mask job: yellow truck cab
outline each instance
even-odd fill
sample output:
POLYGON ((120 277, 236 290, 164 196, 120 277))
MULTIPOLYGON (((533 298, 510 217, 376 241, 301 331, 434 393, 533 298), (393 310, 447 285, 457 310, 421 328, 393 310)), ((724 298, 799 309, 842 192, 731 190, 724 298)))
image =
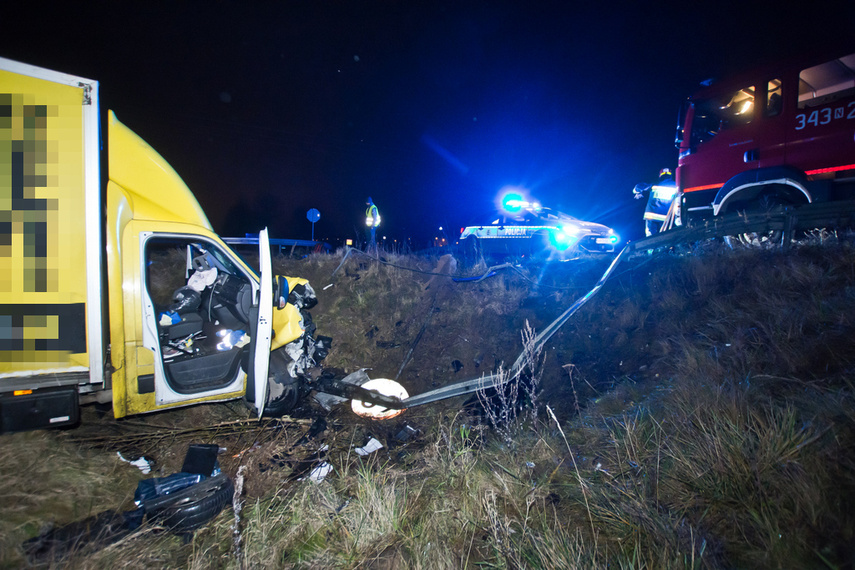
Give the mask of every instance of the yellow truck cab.
POLYGON ((272 276, 266 230, 259 234, 260 275, 216 235, 192 192, 162 157, 109 112, 105 147, 108 160, 106 185, 100 180, 102 147, 97 82, 0 58, 0 433, 77 423, 80 403, 111 402, 116 418, 204 402, 243 398, 259 413, 285 413, 306 389, 300 378, 326 351, 305 329, 305 313, 314 303, 314 292, 305 280, 272 276))

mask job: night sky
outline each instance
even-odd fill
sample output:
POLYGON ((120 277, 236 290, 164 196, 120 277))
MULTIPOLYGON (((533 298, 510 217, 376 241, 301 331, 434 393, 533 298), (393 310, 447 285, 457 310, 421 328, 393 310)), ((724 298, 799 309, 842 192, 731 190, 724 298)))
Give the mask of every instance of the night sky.
POLYGON ((855 2, 718 2, 654 3, 499 1, 247 1, 99 2, 6 2, 1 12, 0 56, 100 81, 101 103, 160 152, 190 186, 219 234, 236 237, 269 225, 272 237, 309 239, 312 229, 305 212, 312 207, 322 212, 314 236, 333 240, 364 234, 365 197, 372 195, 384 219, 380 233, 422 247, 444 227, 452 239, 463 225, 487 221, 498 193, 506 185, 524 186, 543 203, 573 215, 610 225, 627 239, 642 236, 642 203, 632 200, 631 189, 637 182, 654 180, 660 168, 677 166, 673 143, 678 107, 702 80, 818 48, 855 52, 855 2))

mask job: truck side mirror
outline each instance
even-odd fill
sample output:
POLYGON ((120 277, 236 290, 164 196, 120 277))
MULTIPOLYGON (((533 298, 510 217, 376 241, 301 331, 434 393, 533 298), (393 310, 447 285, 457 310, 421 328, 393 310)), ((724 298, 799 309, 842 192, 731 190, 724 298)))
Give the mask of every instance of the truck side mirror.
POLYGON ((286 277, 279 275, 274 276, 273 289, 274 294, 273 305, 279 310, 283 310, 289 298, 289 285, 286 277))

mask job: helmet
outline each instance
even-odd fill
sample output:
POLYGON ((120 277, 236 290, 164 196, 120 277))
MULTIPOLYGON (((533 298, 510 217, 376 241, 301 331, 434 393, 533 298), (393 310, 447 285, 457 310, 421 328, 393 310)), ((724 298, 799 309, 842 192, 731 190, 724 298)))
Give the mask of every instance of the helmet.
POLYGON ((192 312, 197 310, 201 304, 201 294, 197 291, 190 287, 185 286, 176 290, 173 294, 172 299, 173 303, 170 305, 169 310, 180 314, 192 312))
POLYGON ((659 176, 660 178, 666 176, 672 176, 672 172, 669 168, 665 168, 661 170, 660 171, 659 176))

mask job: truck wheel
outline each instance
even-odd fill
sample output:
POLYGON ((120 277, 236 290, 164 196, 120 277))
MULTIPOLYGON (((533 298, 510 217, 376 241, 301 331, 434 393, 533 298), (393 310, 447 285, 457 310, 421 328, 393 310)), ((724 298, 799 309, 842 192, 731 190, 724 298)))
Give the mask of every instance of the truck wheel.
MULTIPOLYGON (((291 361, 285 350, 281 349, 271 352, 268 382, 268 394, 263 413, 263 417, 280 417, 290 412, 298 403, 303 393, 303 381, 290 375, 287 367, 291 361)), ((305 312, 304 322, 310 322, 309 313, 305 312)), ((305 336, 304 343, 310 341, 305 336)), ((306 325, 307 331, 310 326, 306 325)))
POLYGON ((148 506, 144 504, 148 517, 152 520, 176 533, 185 533, 194 531, 213 519, 233 497, 234 491, 233 483, 226 474, 220 473, 187 488, 169 495, 166 501, 158 500, 157 505, 150 510, 148 506))

